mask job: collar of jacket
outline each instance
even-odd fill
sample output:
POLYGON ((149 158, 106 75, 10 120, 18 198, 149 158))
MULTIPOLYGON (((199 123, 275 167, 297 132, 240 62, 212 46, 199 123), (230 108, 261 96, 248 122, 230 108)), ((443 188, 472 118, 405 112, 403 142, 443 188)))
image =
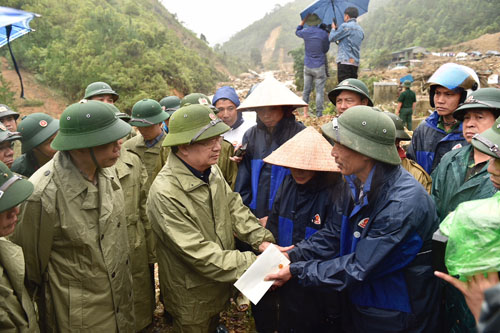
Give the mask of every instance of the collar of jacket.
MULTIPOLYGON (((425 122, 427 125, 435 130, 446 134, 446 132, 439 128, 438 127, 439 119, 440 117, 436 110, 432 114, 425 119, 425 122)), ((449 133, 447 133, 448 135, 453 134, 458 134, 462 137, 462 127, 463 125, 461 121, 459 125, 459 126, 449 133)))
MULTIPOLYGON (((88 188, 89 183, 83 177, 80 172, 72 162, 68 152, 60 152, 55 153, 54 158, 54 169, 55 173, 60 180, 61 184, 65 186, 60 186, 59 190, 63 192, 65 197, 69 200, 73 199, 88 188)), ((119 190, 120 186, 113 171, 108 168, 98 169, 96 177, 105 177, 110 180, 113 190, 119 190)))
MULTIPOLYGON (((137 147, 142 148, 148 150, 154 150, 152 151, 158 150, 158 152, 161 148, 161 144, 166 136, 164 131, 162 128, 162 132, 163 136, 159 138, 159 139, 153 146, 149 147, 146 143, 144 138, 141 133, 139 133, 133 138, 130 140, 137 138, 136 145, 137 147)), ((157 136, 156 138, 152 140, 158 139, 158 137, 157 136)))
POLYGON ((213 165, 210 169, 211 172, 209 178, 209 182, 208 184, 197 177, 188 169, 176 154, 172 153, 168 155, 167 163, 169 166, 169 170, 168 174, 176 178, 182 188, 184 192, 189 192, 193 191, 201 186, 207 186, 213 183, 212 179, 215 177, 214 168, 213 165))
POLYGON ((117 161, 115 165, 115 166, 117 173, 119 179, 121 179, 128 175, 132 173, 131 168, 132 167, 133 169, 134 163, 132 160, 131 154, 133 154, 137 156, 133 151, 129 150, 122 146, 119 159, 117 161))
POLYGON ((244 120, 241 111, 236 111, 238 112, 237 117, 237 119, 231 128, 232 130, 236 129, 243 124, 244 120))
MULTIPOLYGON (((277 137, 279 138, 286 129, 292 127, 292 126, 295 121, 295 117, 293 114, 287 115, 286 111, 283 117, 278 123, 275 127, 273 133, 272 131, 272 135, 273 137, 277 137)), ((257 128, 261 129, 267 133, 267 129, 263 122, 257 117, 257 128)))

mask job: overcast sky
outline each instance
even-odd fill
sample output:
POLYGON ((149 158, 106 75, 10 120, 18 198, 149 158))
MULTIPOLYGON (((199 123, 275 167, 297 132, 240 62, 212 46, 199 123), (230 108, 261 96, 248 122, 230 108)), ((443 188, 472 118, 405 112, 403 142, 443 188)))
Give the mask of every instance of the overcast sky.
POLYGON ((283 5, 293 0, 189 0, 162 0, 162 2, 169 12, 177 14, 177 18, 186 27, 196 33, 199 36, 201 32, 205 35, 210 45, 221 44, 229 39, 233 35, 244 28, 263 17, 274 8, 276 4, 283 5))

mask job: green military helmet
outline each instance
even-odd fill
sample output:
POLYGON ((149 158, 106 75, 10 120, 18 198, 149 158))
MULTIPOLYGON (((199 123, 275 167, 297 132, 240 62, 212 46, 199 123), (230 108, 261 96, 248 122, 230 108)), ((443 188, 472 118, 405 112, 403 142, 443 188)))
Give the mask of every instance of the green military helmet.
POLYGON ((22 152, 23 154, 30 151, 44 142, 57 132, 59 129, 59 120, 53 118, 49 115, 42 113, 34 113, 24 117, 19 124, 18 129, 22 136, 21 143, 22 141, 22 152))
POLYGON ((162 122, 170 117, 169 113, 164 112, 161 106, 157 101, 150 99, 144 99, 135 103, 132 109, 132 118, 128 123, 132 125, 138 127, 145 127, 157 124, 162 122))
POLYGON ((114 105, 97 101, 90 100, 83 103, 75 103, 66 108, 62 114, 60 120, 60 130, 51 144, 51 146, 54 150, 63 151, 85 148, 89 148, 106 144, 119 140, 129 134, 131 130, 131 126, 118 118, 117 114, 118 110, 114 105))
POLYGON ((401 160, 397 151, 395 144, 396 129, 393 121, 382 112, 378 111, 371 107, 365 106, 355 106, 346 110, 341 116, 336 119, 337 125, 333 122, 326 124, 322 127, 323 133, 333 141, 349 148, 363 155, 388 164, 397 165, 401 164, 401 160))
POLYGON ((18 205, 27 199, 32 193, 34 189, 33 185, 30 181, 26 180, 19 176, 13 174, 13 173, 4 163, 0 161, 0 212, 3 212, 14 207, 18 205))
POLYGON ((160 102, 159 102, 163 109, 165 111, 171 116, 174 112, 180 108, 181 100, 179 97, 175 96, 167 96, 160 100, 160 102))
POLYGON ((368 99, 368 106, 373 106, 374 105, 369 95, 369 91, 365 83, 360 80, 351 78, 343 81, 337 85, 337 87, 332 90, 328 93, 328 97, 333 104, 336 105, 336 99, 339 94, 344 90, 351 91, 355 92, 368 99))
POLYGON ((485 131, 480 134, 475 134, 471 142, 474 147, 482 152, 491 156, 495 158, 500 159, 500 117, 498 117, 495 122, 491 128, 485 131))
POLYGON ((12 110, 11 108, 4 104, 0 104, 0 118, 2 118, 8 116, 13 116, 16 120, 19 118, 20 114, 12 110))
POLYGON ((7 129, 1 122, 0 125, 0 144, 4 142, 11 142, 17 140, 21 140, 21 133, 17 132, 12 132, 7 129))
POLYGON ((466 112, 472 109, 485 109, 491 111, 496 118, 500 116, 500 89, 494 88, 483 88, 475 91, 470 94, 466 99, 453 113, 453 117, 463 122, 466 112))
POLYGON ((403 83, 403 87, 408 88, 412 87, 411 86, 411 81, 409 80, 405 80, 403 83))
POLYGON ((119 96, 110 86, 110 85, 104 82, 94 82, 90 84, 89 84, 85 90, 85 94, 84 99, 89 99, 94 96, 103 95, 111 95, 115 103, 118 100, 119 96))
POLYGON ((187 95, 181 100, 180 107, 186 106, 188 104, 198 104, 205 105, 211 109, 216 113, 218 113, 218 109, 213 106, 209 97, 204 94, 200 93, 192 93, 187 95))
POLYGON ((221 121, 208 106, 199 104, 189 104, 174 112, 174 113, 170 119, 169 128, 169 132, 163 142, 162 146, 176 146, 186 144, 190 144, 217 136, 218 136, 228 131, 231 128, 221 121))
POLYGON ((396 130, 396 139, 403 140, 411 140, 411 138, 406 132, 404 129, 404 125, 402 120, 400 117, 393 113, 386 111, 382 112, 388 116, 390 117, 393 122, 395 126, 396 130))

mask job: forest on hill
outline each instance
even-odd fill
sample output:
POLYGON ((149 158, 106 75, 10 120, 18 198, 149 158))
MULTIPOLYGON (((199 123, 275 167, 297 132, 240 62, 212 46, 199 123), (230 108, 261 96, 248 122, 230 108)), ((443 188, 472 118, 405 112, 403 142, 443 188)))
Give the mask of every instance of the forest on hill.
MULTIPOLYGON (((177 21, 176 17, 168 12, 158 0, 93 0, 89 1, 67 0, 4 0, 1 5, 33 12, 42 15, 31 22, 31 27, 36 30, 11 44, 20 67, 36 73, 38 81, 62 93, 71 103, 82 98, 86 85, 95 81, 106 81, 121 95, 117 105, 124 111, 129 111, 135 102, 143 98, 159 99, 169 94, 183 95, 192 92, 209 92, 214 88, 216 83, 226 78, 228 73, 227 68, 235 68, 236 64, 216 53, 192 32, 186 29, 177 21)), ((6 46, 0 55, 8 56, 6 46)))
MULTIPOLYGON (((486 33, 500 32, 500 7, 497 0, 371 0, 368 13, 360 17, 359 21, 365 32, 365 37, 362 47, 362 57, 365 61, 362 66, 372 66, 382 63, 383 59, 390 57, 390 53, 408 47, 417 45, 431 49, 436 49, 476 38, 486 33)), ((266 67, 275 67, 279 53, 283 49, 285 54, 302 46, 303 41, 295 36, 295 28, 300 23, 299 13, 314 1, 308 0, 297 0, 284 6, 275 8, 275 10, 245 29, 237 33, 227 42, 221 46, 221 50, 251 60, 252 50, 264 52, 271 33, 279 27, 280 35, 276 38, 273 57, 266 67)), ((337 47, 332 47, 331 52, 335 52, 337 47)))

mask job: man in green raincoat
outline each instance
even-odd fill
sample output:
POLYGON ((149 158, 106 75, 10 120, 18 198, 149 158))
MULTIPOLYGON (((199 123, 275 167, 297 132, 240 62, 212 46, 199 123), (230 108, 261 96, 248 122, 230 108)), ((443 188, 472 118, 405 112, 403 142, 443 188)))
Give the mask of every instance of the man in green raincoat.
POLYGON ((117 109, 113 105, 95 101, 70 105, 61 115, 60 130, 51 145, 57 152, 52 160, 36 171, 30 179, 35 186, 34 192, 21 208, 21 221, 13 236, 13 241, 22 246, 25 256, 27 280, 37 302, 40 313, 40 324, 42 332, 131 332, 135 330, 131 268, 123 194, 114 169, 108 168, 115 164, 120 154, 121 139, 130 132, 130 126, 119 119, 115 113, 117 109))
POLYGON ((274 239, 271 233, 260 225, 257 219, 243 203, 239 194, 232 191, 224 179, 220 169, 216 164, 221 150, 222 134, 230 129, 207 106, 195 104, 179 108, 171 117, 169 132, 162 145, 172 148, 165 165, 155 179, 150 190, 147 205, 147 211, 157 238, 156 248, 159 267, 161 289, 168 298, 164 300, 165 308, 173 315, 175 332, 214 332, 218 319, 218 315, 227 304, 230 297, 234 295, 233 284, 257 258, 252 252, 241 252, 235 249, 235 236, 251 245, 256 250, 263 251, 274 239))

